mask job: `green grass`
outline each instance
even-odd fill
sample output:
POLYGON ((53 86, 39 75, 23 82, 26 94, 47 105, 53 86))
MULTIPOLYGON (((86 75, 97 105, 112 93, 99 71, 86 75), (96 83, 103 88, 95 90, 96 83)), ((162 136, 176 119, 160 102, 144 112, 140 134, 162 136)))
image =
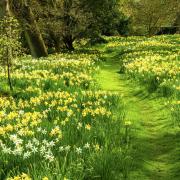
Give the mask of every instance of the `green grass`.
POLYGON ((119 64, 114 61, 112 62, 113 56, 108 56, 106 53, 106 58, 108 62, 102 64, 100 72, 97 77, 97 79, 102 89, 110 91, 116 91, 123 95, 125 103, 126 115, 126 120, 130 121, 132 122, 131 129, 130 146, 131 152, 131 156, 132 160, 129 169, 129 174, 127 179, 134 179, 141 180, 150 179, 158 179, 167 180, 172 179, 174 180, 179 179, 180 175, 179 168, 180 170, 180 163, 178 157, 180 157, 179 149, 180 145, 179 140, 180 136, 179 129, 175 127, 171 118, 169 110, 165 107, 164 103, 166 99, 164 98, 157 97, 157 94, 149 94, 146 89, 139 85, 134 83, 132 80, 128 80, 124 74, 119 74, 119 64))

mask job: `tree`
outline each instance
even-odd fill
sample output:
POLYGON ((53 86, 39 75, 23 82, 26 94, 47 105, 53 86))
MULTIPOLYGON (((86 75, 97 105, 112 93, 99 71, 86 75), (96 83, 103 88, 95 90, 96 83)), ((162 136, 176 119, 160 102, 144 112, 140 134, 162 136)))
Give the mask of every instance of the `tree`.
POLYGON ((21 24, 21 25, 23 28, 25 36, 27 42, 32 55, 32 56, 37 57, 47 56, 48 55, 46 46, 44 41, 42 35, 35 18, 32 10, 30 2, 28 0, 28 4, 26 1, 16 0, 10 0, 10 6, 13 13, 19 21, 21 24))
POLYGON ((55 47, 56 52, 60 51, 62 47, 64 47, 69 50, 74 50, 73 42, 78 39, 86 37, 88 38, 95 39, 101 34, 106 35, 111 35, 119 33, 124 33, 121 29, 127 26, 128 22, 125 18, 124 22, 124 16, 119 10, 119 0, 96 0, 96 4, 93 0, 34 0, 29 1, 25 0, 9 0, 10 9, 20 23, 23 30, 24 36, 32 55, 35 57, 47 56, 47 46, 50 50, 50 48, 55 47))
POLYGON ((119 0, 96 0, 96 3, 94 3, 94 0, 61 0, 47 1, 38 0, 34 1, 31 1, 31 7, 34 15, 39 26, 43 32, 44 37, 48 42, 50 45, 54 44, 57 53, 63 46, 69 50, 74 50, 73 43, 76 39, 79 39, 83 37, 93 38, 98 36, 101 34, 110 34, 116 30, 116 31, 120 28, 119 26, 121 22, 121 13, 119 12, 118 5, 119 0))
POLYGON ((69 50, 74 50, 73 43, 75 40, 82 36, 82 34, 84 35, 88 28, 91 22, 90 20, 92 16, 91 12, 87 11, 84 9, 80 0, 63 0, 59 1, 57 0, 52 2, 50 1, 42 1, 38 1, 32 2, 32 7, 36 7, 36 9, 33 9, 34 14, 36 15, 37 21, 39 25, 44 32, 45 35, 49 36, 49 39, 52 39, 56 49, 56 51, 59 51, 63 43, 63 46, 69 50))
POLYGON ((179 5, 178 0, 133 0, 129 0, 125 2, 126 6, 125 10, 128 15, 131 16, 133 24, 133 28, 135 29, 139 29, 140 28, 145 30, 143 31, 149 35, 152 35, 156 33, 160 27, 165 26, 171 26, 173 23, 176 16, 177 12, 179 9, 179 5))
POLYGON ((121 29, 121 24, 124 18, 124 16, 119 7, 120 5, 120 0, 96 0, 96 2, 95 4, 93 0, 82 0, 82 4, 84 4, 84 8, 88 11, 92 12, 92 18, 91 23, 90 34, 95 35, 101 34, 106 35, 111 35, 116 34, 119 32, 121 32, 120 27, 121 29))
POLYGON ((176 33, 180 33, 180 12, 177 12, 176 17, 174 23, 174 25, 176 29, 176 33))
POLYGON ((11 67, 13 63, 13 59, 17 56, 20 51, 21 47, 21 45, 19 41, 19 26, 17 20, 13 18, 13 17, 9 8, 9 2, 8 0, 4 0, 3 5, 4 6, 3 13, 3 17, 1 21, 0 22, 0 58, 1 66, 2 64, 5 68, 6 73, 7 71, 7 77, 9 86, 11 91, 13 90, 13 88, 11 80, 11 67))

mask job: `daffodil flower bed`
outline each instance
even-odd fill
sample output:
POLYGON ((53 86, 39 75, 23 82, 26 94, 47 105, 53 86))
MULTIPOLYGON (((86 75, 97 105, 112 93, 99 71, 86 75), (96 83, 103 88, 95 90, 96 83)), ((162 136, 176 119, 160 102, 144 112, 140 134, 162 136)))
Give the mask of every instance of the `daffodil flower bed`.
POLYGON ((173 36, 155 36, 150 38, 140 37, 116 38, 109 38, 108 48, 116 48, 120 50, 122 55, 119 57, 123 62, 121 68, 125 73, 134 78, 142 83, 147 85, 149 89, 153 91, 157 89, 161 89, 166 96, 168 91, 175 91, 177 86, 179 82, 180 62, 179 60, 180 56, 180 49, 178 45, 180 41, 180 35, 175 35, 173 36))
MULTIPOLYGON (((96 169, 96 161, 105 161, 104 153, 111 154, 111 149, 119 156, 120 171, 123 175, 123 160, 125 157, 123 150, 123 143, 121 135, 123 134, 123 104, 119 95, 115 93, 104 92, 96 89, 95 83, 93 79, 93 75, 97 69, 90 58, 85 59, 69 59, 69 55, 64 59, 60 54, 43 59, 35 60, 27 57, 17 63, 14 67, 12 77, 15 88, 20 92, 12 96, 0 96, 0 179, 42 179, 46 177, 50 179, 78 179, 89 178, 99 175, 96 169), (121 108, 118 104, 122 104, 121 108), (117 116, 116 110, 119 112, 117 116)), ((1 81, 4 81, 3 71, 0 75, 1 81)))
MULTIPOLYGON (((22 161, 26 160, 31 162, 35 157, 35 161, 38 159, 42 161, 52 162, 58 157, 60 153, 67 149, 74 151, 78 154, 80 154, 88 149, 93 151, 97 149, 97 137, 103 145, 104 140, 100 133, 105 133, 109 128, 108 126, 112 120, 112 109, 116 104, 118 95, 102 92, 84 91, 72 94, 64 91, 62 92, 51 92, 45 93, 40 96, 32 98, 28 101, 24 101, 20 100, 16 102, 13 98, 0 98, 0 125, 1 123, 0 132, 0 154, 1 160, 9 160, 14 158, 22 161), (99 131, 100 126, 103 132, 99 131)), ((98 147, 101 147, 99 143, 98 147)))
POLYGON ((180 95, 179 97, 180 69, 180 45, 179 47, 180 39, 180 35, 170 35, 154 36, 149 38, 145 37, 129 37, 125 38, 121 37, 111 37, 106 39, 109 41, 106 48, 109 50, 119 52, 120 68, 121 73, 126 73, 131 80, 132 78, 144 85, 148 90, 149 92, 153 92, 157 91, 162 96, 170 98, 169 102, 170 108, 172 112, 173 118, 179 121, 179 101, 180 95))
MULTIPOLYGON (((30 90, 35 88, 33 87, 39 88, 39 90, 48 90, 51 85, 55 90, 59 87, 64 90, 68 87, 77 89, 79 87, 87 90, 90 86, 94 86, 92 79, 92 76, 98 67, 94 66, 94 61, 90 60, 89 56, 83 58, 75 59, 69 59, 65 56, 63 59, 60 54, 55 56, 51 56, 45 59, 35 60, 29 57, 25 58, 22 58, 22 60, 17 59, 17 61, 14 66, 12 75, 13 83, 16 87, 22 89, 26 92, 30 90)), ((0 79, 5 81, 4 76, 5 72, 2 68, 0 74, 0 79)))

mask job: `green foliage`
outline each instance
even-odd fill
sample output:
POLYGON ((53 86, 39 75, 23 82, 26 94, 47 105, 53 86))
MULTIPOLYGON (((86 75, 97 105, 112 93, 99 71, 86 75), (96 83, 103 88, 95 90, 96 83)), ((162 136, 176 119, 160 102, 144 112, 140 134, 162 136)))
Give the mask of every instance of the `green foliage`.
POLYGON ((54 2, 46 1, 47 2, 35 1, 29 2, 29 6, 30 6, 38 24, 42 32, 47 45, 48 45, 51 53, 54 47, 54 51, 58 52, 65 48, 69 50, 74 50, 74 41, 79 39, 86 38, 96 39, 99 35, 103 34, 107 35, 122 34, 127 34, 128 21, 124 14, 121 13, 119 7, 119 0, 109 0, 111 1, 104 0, 93 2, 95 1, 81 0, 65 0, 61 1, 52 1, 54 2))
POLYGON ((128 0, 123 3, 124 4, 123 8, 122 8, 126 15, 130 17, 132 22, 131 27, 131 34, 138 35, 153 35, 160 31, 161 27, 173 27, 178 16, 179 8, 179 1, 177 0, 128 0))
POLYGON ((18 24, 17 20, 10 16, 5 16, 0 22, 0 61, 1 64, 4 68, 6 73, 7 70, 8 81, 11 91, 12 89, 11 76, 11 72, 10 68, 13 64, 13 59, 17 57, 21 52, 21 44, 19 40, 20 38, 19 24, 18 24))
POLYGON ((21 54, 21 44, 19 40, 20 40, 20 29, 18 21, 13 17, 9 16, 5 16, 0 22, 0 36, 1 34, 0 41, 0 58, 2 63, 5 64, 6 64, 7 60, 7 58, 11 60, 21 54), (8 52, 9 50, 9 54, 8 52))

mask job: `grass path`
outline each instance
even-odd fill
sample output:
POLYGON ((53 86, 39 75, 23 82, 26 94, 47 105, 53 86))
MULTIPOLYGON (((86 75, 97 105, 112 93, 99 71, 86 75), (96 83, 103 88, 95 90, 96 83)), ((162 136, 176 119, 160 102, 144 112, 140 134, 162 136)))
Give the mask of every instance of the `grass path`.
POLYGON ((96 76, 100 85, 103 90, 112 91, 117 91, 124 96, 125 105, 126 113, 126 119, 132 121, 131 140, 132 162, 128 179, 137 180, 157 180, 180 180, 180 173, 178 169, 180 170, 180 164, 177 159, 180 155, 178 152, 178 146, 180 145, 178 142, 179 136, 175 130, 167 110, 164 106, 163 100, 154 96, 150 95, 144 90, 140 86, 136 85, 125 78, 123 74, 118 74, 119 66, 106 63, 101 67, 100 73, 96 76))

